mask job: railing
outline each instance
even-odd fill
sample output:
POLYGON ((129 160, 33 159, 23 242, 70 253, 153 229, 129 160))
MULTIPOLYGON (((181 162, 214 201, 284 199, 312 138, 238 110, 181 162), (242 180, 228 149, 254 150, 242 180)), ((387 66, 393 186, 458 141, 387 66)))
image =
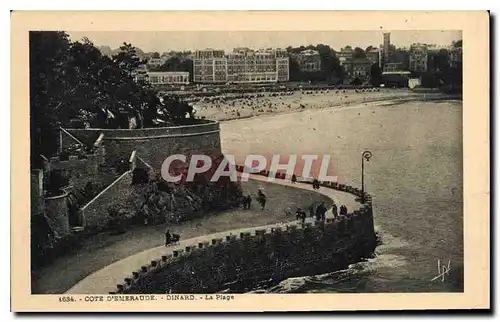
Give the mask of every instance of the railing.
POLYGON ((197 119, 197 124, 182 125, 178 125, 163 127, 144 128, 132 129, 103 129, 99 128, 77 129, 65 129, 65 131, 73 135, 73 137, 81 137, 83 141, 88 142, 89 145, 94 144, 100 141, 121 140, 141 140, 167 138, 198 136, 207 134, 211 134, 220 132, 220 124, 216 121, 212 121, 197 119))
POLYGON ((64 128, 60 127, 60 131, 68 136, 77 143, 83 146, 85 146, 84 144, 73 135, 66 130, 64 128))

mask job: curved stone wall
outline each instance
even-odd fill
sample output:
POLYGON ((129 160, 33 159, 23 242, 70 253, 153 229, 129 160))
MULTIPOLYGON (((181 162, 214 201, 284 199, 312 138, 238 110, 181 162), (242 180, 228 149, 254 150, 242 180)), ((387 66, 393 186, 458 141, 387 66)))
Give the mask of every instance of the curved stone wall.
POLYGON ((155 169, 160 170, 163 162, 167 157, 173 154, 183 154, 188 156, 194 153, 204 153, 218 156, 221 152, 220 135, 220 127, 218 122, 212 121, 205 121, 199 120, 199 124, 168 127, 139 129, 64 129, 84 143, 90 146, 103 134, 102 143, 106 152, 106 160, 111 163, 115 162, 120 159, 127 159, 135 149, 138 155, 142 158, 155 169))
MULTIPOLYGON (((326 222, 322 221, 300 225, 291 223, 284 229, 276 227, 269 230, 257 230, 252 233, 242 233, 238 236, 230 235, 223 239, 217 239, 175 250, 172 255, 166 255, 143 266, 139 270, 134 272, 119 285, 114 293, 138 294, 143 293, 212 293, 224 291, 235 293, 247 291, 259 281, 272 281, 276 283, 289 277, 320 274, 346 268, 350 264, 357 262, 364 258, 371 256, 376 247, 371 196, 365 194, 366 202, 359 209, 337 219, 327 218, 326 222)), ((321 182, 320 186, 350 193, 357 197, 361 197, 360 189, 329 182, 321 182)), ((277 177, 284 178, 284 173, 278 173, 277 177)), ((269 175, 264 170, 261 175, 269 175)), ((238 166, 239 172, 244 167, 238 166)))
POLYGON ((64 193, 58 196, 48 197, 45 198, 45 215, 48 220, 50 225, 61 237, 70 233, 68 213, 68 207, 67 202, 68 192, 64 192, 64 193))

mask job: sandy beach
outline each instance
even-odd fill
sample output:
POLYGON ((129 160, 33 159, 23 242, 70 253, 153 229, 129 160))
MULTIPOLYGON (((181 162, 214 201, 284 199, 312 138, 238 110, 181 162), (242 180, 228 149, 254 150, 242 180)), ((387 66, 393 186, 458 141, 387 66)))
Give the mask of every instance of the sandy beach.
POLYGON ((293 91, 278 93, 260 93, 244 94, 245 98, 236 98, 229 96, 214 98, 210 100, 206 99, 193 103, 196 109, 196 116, 219 121, 239 119, 269 114, 279 114, 307 109, 316 109, 334 107, 342 107, 350 105, 377 101, 397 99, 425 99, 431 96, 442 95, 438 93, 431 94, 414 92, 408 89, 395 89, 375 88, 373 89, 357 90, 353 89, 335 90, 315 90, 293 91))

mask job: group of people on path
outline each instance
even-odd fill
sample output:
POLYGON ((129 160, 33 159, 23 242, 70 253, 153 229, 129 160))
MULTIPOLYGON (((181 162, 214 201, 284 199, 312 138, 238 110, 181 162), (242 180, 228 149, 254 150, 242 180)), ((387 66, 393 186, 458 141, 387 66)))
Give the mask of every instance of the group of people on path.
MULTIPOLYGON (((262 210, 264 210, 267 201, 267 197, 262 188, 259 188, 258 191, 257 197, 257 201, 260 205, 262 210)), ((250 209, 252 200, 253 200, 250 194, 247 195, 242 197, 241 203, 243 207, 243 209, 250 209)))
POLYGON ((180 235, 178 234, 172 233, 171 234, 169 229, 168 228, 165 232, 165 246, 169 247, 167 246, 173 245, 180 242, 180 235))
POLYGON ((342 205, 338 208, 336 204, 334 203, 332 207, 332 213, 335 219, 339 214, 344 216, 348 214, 347 213, 348 211, 346 206, 344 205, 342 205))
MULTIPOLYGON (((328 210, 324 201, 323 201, 318 205, 314 204, 314 203, 309 206, 309 213, 311 218, 315 217, 316 221, 325 221, 328 210)), ((334 203, 332 207, 332 213, 334 218, 336 218, 340 215, 343 216, 347 215, 348 210, 346 206, 342 205, 339 207, 334 203)), ((306 211, 302 208, 298 207, 296 211, 296 219, 304 224, 306 219, 307 215, 306 211)), ((292 212, 289 206, 285 211, 287 216, 291 216, 292 212)))

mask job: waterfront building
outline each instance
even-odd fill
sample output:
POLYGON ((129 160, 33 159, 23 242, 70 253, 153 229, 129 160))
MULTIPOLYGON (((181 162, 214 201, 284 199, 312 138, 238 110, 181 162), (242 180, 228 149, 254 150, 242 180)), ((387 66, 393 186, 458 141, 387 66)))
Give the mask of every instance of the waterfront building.
POLYGON ((427 70, 428 54, 427 45, 418 43, 411 45, 410 49, 409 66, 409 70, 413 72, 426 72, 427 70))
POLYGON ((310 49, 300 52, 297 56, 297 62, 301 71, 306 72, 317 72, 321 70, 321 58, 319 52, 315 50, 310 49))
POLYGON ((356 79, 363 81, 368 81, 370 77, 371 73, 371 69, 372 63, 369 59, 349 59, 343 63, 343 67, 345 71, 347 77, 345 78, 349 81, 356 79))
POLYGON ((189 72, 170 71, 164 72, 153 72, 149 71, 147 72, 138 72, 135 76, 135 81, 143 80, 147 80, 150 84, 155 85, 166 85, 185 84, 189 84, 189 72))
POLYGON ((223 83, 227 82, 227 60, 224 56, 224 50, 208 49, 196 51, 193 56, 193 81, 201 83, 223 83))
POLYGON ((201 83, 224 83, 228 82, 241 83, 263 83, 289 81, 289 58, 284 56, 284 51, 279 49, 263 49, 255 51, 245 47, 241 47, 233 49, 233 52, 226 54, 222 51, 207 50, 203 51, 195 52, 193 60, 193 70, 194 82, 201 83))
POLYGON ((268 48, 267 51, 272 53, 274 54, 276 58, 289 58, 289 55, 286 49, 282 48, 268 48))
POLYGON ((290 77, 289 70, 289 58, 287 57, 283 57, 281 58, 276 58, 276 68, 277 78, 279 82, 284 82, 289 81, 290 77))
POLYGON ((257 52, 247 49, 244 50, 240 49, 236 49, 227 55, 227 77, 229 82, 240 83, 252 83, 273 82, 277 82, 278 80, 276 69, 276 59, 272 53, 263 51, 257 52))
POLYGON ((385 63, 383 68, 383 72, 387 73, 391 73, 396 72, 403 71, 404 69, 403 63, 397 62, 388 62, 386 63, 385 63))
POLYGON ((365 52, 366 56, 366 58, 370 61, 372 65, 375 64, 379 64, 380 58, 380 50, 376 48, 373 48, 365 52))
POLYGON ((344 48, 343 48, 338 52, 336 52, 336 55, 339 60, 339 62, 341 66, 348 60, 352 59, 354 52, 354 50, 349 46, 344 48))

